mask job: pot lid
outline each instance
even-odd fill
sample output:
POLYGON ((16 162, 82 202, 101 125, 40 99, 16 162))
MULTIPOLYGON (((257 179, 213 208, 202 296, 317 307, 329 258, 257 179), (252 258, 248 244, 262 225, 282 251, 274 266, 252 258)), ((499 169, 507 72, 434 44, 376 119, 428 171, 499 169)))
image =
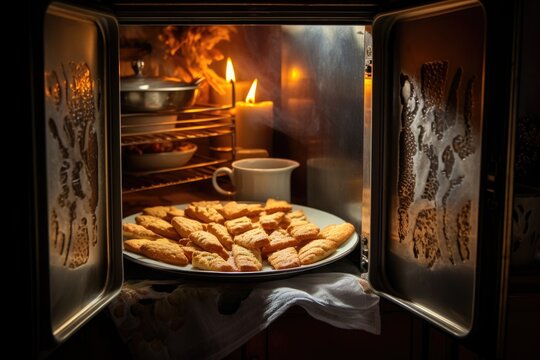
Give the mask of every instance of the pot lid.
POLYGON ((203 79, 195 79, 192 83, 187 83, 171 78, 147 77, 141 74, 144 67, 144 61, 138 60, 132 63, 133 70, 135 71, 135 75, 127 77, 121 78, 121 91, 183 91, 196 89, 203 79))

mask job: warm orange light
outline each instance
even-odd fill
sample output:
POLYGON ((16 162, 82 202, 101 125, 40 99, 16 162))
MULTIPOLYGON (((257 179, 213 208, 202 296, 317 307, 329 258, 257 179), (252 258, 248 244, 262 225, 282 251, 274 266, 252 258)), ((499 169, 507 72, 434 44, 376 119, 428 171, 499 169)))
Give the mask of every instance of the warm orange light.
POLYGON ((235 76, 234 68, 230 57, 227 58, 226 73, 226 81, 228 82, 232 81, 234 82, 236 81, 235 76))
POLYGON ((295 81, 300 79, 302 75, 302 73, 300 69, 296 67, 294 67, 291 69, 290 76, 292 81, 295 81))
POLYGON ((254 104, 255 102, 255 97, 258 80, 256 79, 255 79, 252 84, 248 93, 244 102, 254 104))

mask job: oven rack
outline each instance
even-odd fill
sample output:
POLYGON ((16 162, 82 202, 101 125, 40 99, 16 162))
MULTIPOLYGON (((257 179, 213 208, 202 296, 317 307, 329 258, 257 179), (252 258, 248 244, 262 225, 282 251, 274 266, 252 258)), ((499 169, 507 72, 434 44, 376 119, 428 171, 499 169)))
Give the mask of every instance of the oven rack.
POLYGON ((212 177, 213 173, 218 167, 228 165, 235 159, 235 116, 222 110, 230 110, 231 106, 198 105, 191 108, 173 112, 167 112, 144 114, 122 114, 121 143, 122 147, 171 141, 180 141, 222 136, 229 136, 231 145, 230 157, 222 158, 223 154, 218 155, 215 158, 200 154, 207 152, 198 150, 190 161, 182 167, 165 169, 156 171, 131 171, 124 169, 122 179, 122 189, 124 194, 150 190, 208 179, 212 177), (150 123, 146 123, 142 120, 150 119, 150 123), (139 119, 132 119, 137 116, 139 119))
POLYGON ((174 121, 152 122, 154 123, 146 125, 140 124, 121 125, 122 132, 121 141, 122 146, 134 145, 170 141, 174 141, 208 137, 226 135, 234 133, 234 117, 230 114, 204 114, 195 113, 191 114, 178 114, 178 119, 174 121))
POLYGON ((208 179, 211 178, 215 170, 220 167, 230 164, 230 160, 224 159, 215 159, 208 157, 199 155, 195 155, 193 159, 186 165, 178 168, 157 171, 139 172, 124 172, 122 183, 123 192, 124 194, 155 189, 208 179))

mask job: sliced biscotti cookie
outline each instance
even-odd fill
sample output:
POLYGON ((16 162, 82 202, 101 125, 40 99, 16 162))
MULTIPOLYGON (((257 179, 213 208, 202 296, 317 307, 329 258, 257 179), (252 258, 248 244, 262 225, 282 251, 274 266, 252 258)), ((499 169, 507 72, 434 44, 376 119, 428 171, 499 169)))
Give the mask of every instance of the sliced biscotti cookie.
POLYGON ((293 211, 286 213, 281 223, 281 227, 286 229, 291 223, 294 220, 300 220, 307 221, 307 218, 302 210, 298 209, 293 211))
POLYGON ((180 246, 179 242, 175 240, 170 239, 162 237, 154 240, 146 239, 129 239, 124 241, 124 249, 133 252, 141 254, 140 247, 144 244, 145 244, 149 242, 159 242, 169 244, 171 244, 175 246, 180 246))
POLYGON ((204 251, 194 251, 192 258, 192 267, 206 270, 217 271, 230 272, 235 271, 234 266, 225 260, 218 254, 204 251))
POLYGON ((216 222, 217 223, 222 223, 226 220, 217 210, 213 208, 189 205, 185 210, 185 215, 193 219, 199 220, 204 223, 216 222))
POLYGON ((304 223, 304 221, 296 220, 287 228, 288 233, 300 241, 304 241, 313 239, 317 238, 320 231, 319 227, 315 224, 310 222, 304 223))
POLYGON ((170 223, 162 219, 153 216, 147 215, 140 215, 135 218, 136 223, 164 237, 177 240, 180 238, 177 231, 173 227, 170 223))
POLYGON ((219 210, 222 215, 228 220, 236 219, 241 217, 246 216, 249 214, 248 205, 246 204, 240 204, 234 201, 229 201, 231 202, 226 203, 221 210, 219 210))
POLYGON ((267 254, 289 247, 293 247, 299 245, 299 240, 288 234, 288 232, 282 229, 277 229, 272 232, 269 236, 269 241, 270 239, 269 245, 263 247, 262 250, 263 255, 267 254))
POLYGON ((219 200, 213 200, 209 201, 205 200, 206 201, 194 201, 190 203, 190 205, 195 206, 205 207, 209 208, 213 208, 217 210, 219 210, 223 208, 223 206, 219 200))
POLYGON ((220 242, 227 250, 231 250, 234 242, 232 237, 225 226, 218 223, 211 223, 207 225, 207 227, 206 231, 207 231, 217 237, 217 238, 220 242))
POLYGON ((170 211, 171 207, 169 206, 153 206, 155 207, 150 207, 144 208, 142 212, 144 215, 148 215, 160 218, 161 219, 166 219, 167 215, 167 212, 170 211))
POLYGON ((334 241, 338 247, 343 243, 351 236, 352 236, 355 231, 355 229, 353 225, 349 223, 344 223, 338 224, 329 225, 323 228, 320 232, 319 236, 328 240, 334 241))
POLYGON ((143 255, 156 260, 175 265, 184 266, 189 262, 182 249, 181 246, 164 242, 156 241, 143 244, 140 249, 143 255))
POLYGON ((254 204, 248 204, 246 205, 248 213, 245 215, 249 217, 254 217, 259 215, 260 213, 264 211, 264 207, 260 204, 256 203, 254 204))
POLYGON ((255 249, 248 249, 244 247, 237 244, 233 244, 232 252, 236 266, 241 271, 260 271, 262 268, 262 260, 261 255, 259 250, 255 249))
POLYGON ((272 198, 268 198, 266 202, 264 209, 267 214, 278 212, 278 211, 286 213, 292 210, 292 205, 286 201, 284 200, 277 200, 272 198))
POLYGON ((254 227, 252 222, 251 219, 246 216, 245 216, 231 220, 225 221, 225 225, 230 234, 235 235, 237 235, 247 231, 253 228, 254 227))
POLYGON ((299 218, 295 219, 292 219, 288 226, 286 227, 287 231, 292 228, 300 225, 304 225, 310 223, 310 221, 304 218, 305 219, 299 218))
POLYGON ((191 219, 184 217, 174 217, 171 221, 172 225, 177 232, 183 238, 188 238, 192 232, 197 231, 204 230, 204 225, 200 222, 196 220, 191 219))
POLYGON ((184 210, 176 208, 177 207, 170 207, 164 220, 171 222, 172 218, 179 216, 184 216, 184 210))
POLYGON ((125 223, 122 225, 123 231, 123 237, 126 239, 149 239, 154 240, 162 237, 162 236, 144 227, 144 226, 132 223, 125 223))
POLYGON ((223 259, 228 260, 229 254, 217 238, 217 237, 210 233, 206 231, 195 231, 190 234, 188 239, 208 252, 213 252, 219 254, 223 259))
POLYGON ((128 239, 130 240, 125 240, 123 243, 125 251, 126 250, 134 253, 141 254, 141 250, 140 249, 142 245, 146 243, 155 241, 156 240, 142 239, 128 239))
POLYGON ((192 256, 195 251, 204 251, 204 249, 203 249, 194 243, 190 240, 187 240, 189 241, 185 243, 180 245, 184 252, 184 253, 190 262, 192 261, 192 256))
POLYGON ((332 241, 324 239, 317 239, 311 241, 305 245, 298 251, 298 255, 301 263, 303 265, 311 264, 321 260, 329 256, 335 252, 337 248, 336 243, 332 241))
POLYGON ((294 247, 288 247, 274 252, 268 256, 268 260, 272 267, 277 270, 282 269, 286 269, 298 267, 300 266, 300 262, 297 251, 294 247))
POLYGON ((246 248, 251 249, 259 249, 265 246, 269 245, 270 241, 266 232, 261 228, 255 228, 235 236, 234 238, 234 242, 246 248))
POLYGON ((262 214, 260 215, 258 220, 262 227, 266 230, 273 230, 278 228, 286 213, 279 211, 271 214, 262 214))

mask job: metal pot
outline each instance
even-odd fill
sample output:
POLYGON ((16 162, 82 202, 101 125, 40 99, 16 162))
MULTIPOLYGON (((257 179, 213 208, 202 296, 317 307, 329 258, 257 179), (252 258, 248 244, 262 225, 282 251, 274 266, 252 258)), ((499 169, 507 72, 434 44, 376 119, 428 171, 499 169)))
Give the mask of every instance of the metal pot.
POLYGON ((133 67, 135 75, 121 79, 121 107, 123 112, 153 112, 167 110, 173 110, 187 108, 194 104, 199 91, 199 87, 203 79, 195 79, 191 84, 173 80, 151 77, 146 77, 142 75, 142 70, 144 66, 144 62, 140 60, 133 62, 133 67))

